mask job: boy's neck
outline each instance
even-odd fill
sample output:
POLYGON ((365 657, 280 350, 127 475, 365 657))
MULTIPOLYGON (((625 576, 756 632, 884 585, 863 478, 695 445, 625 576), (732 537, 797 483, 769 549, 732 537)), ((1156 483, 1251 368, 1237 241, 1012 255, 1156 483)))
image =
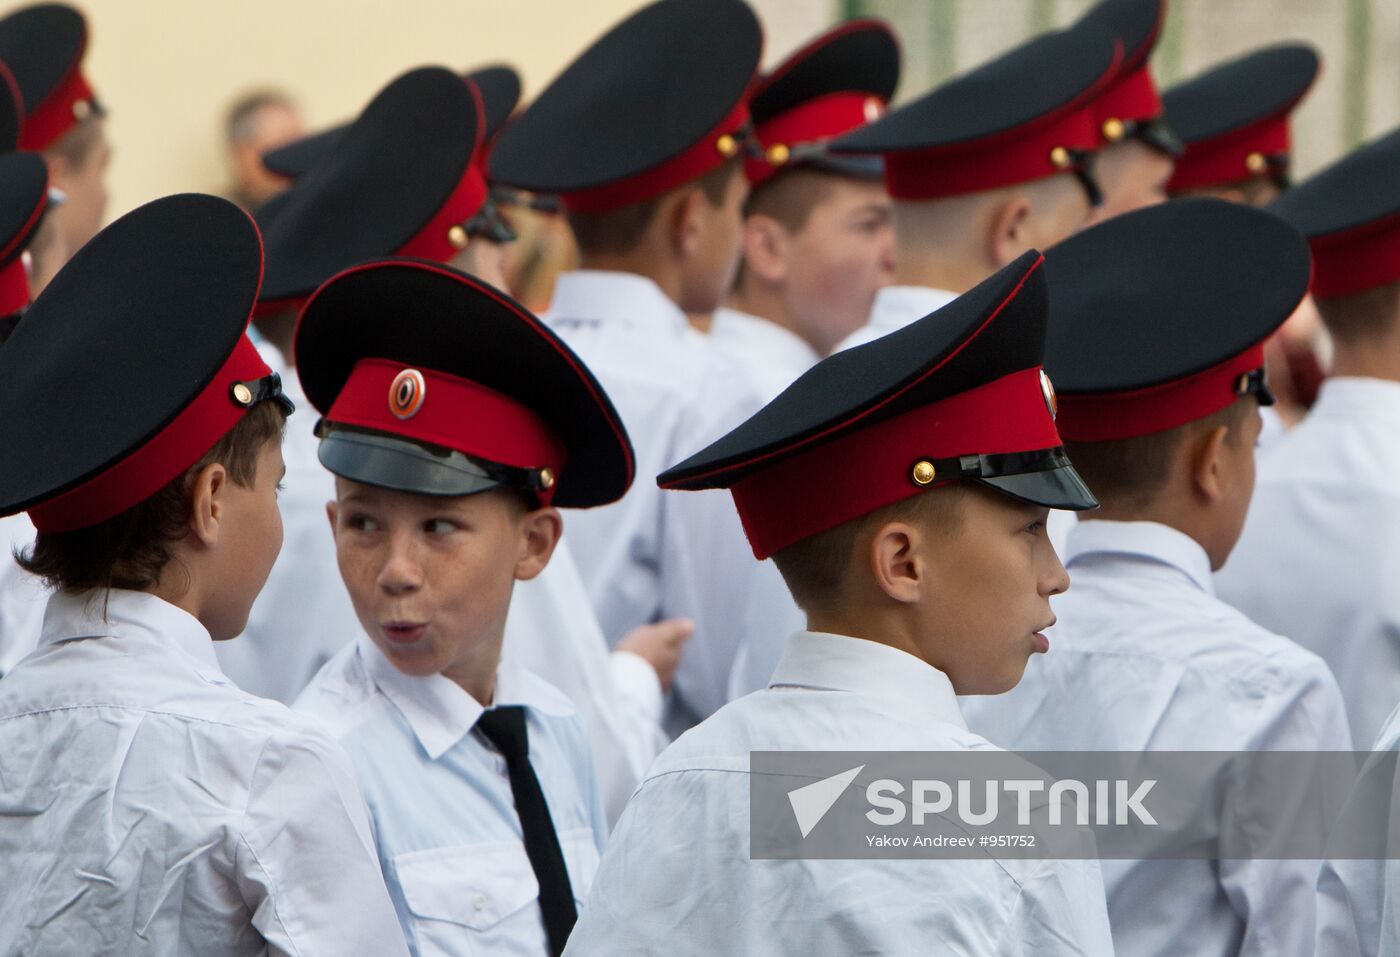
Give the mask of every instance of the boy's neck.
MULTIPOLYGON (((746 280, 733 290, 726 303, 729 308, 766 320, 807 341, 800 330, 795 319, 778 291, 751 280, 746 280)), ((824 348, 809 342, 811 346, 823 355, 830 351, 830 346, 824 348)))
POLYGON ((634 252, 586 255, 580 257, 580 268, 584 270, 609 271, 635 274, 651 280, 656 284, 671 302, 681 309, 682 289, 682 274, 679 264, 663 257, 638 250, 634 252))
POLYGON ((1362 344, 1351 344, 1335 341, 1330 375, 1335 376, 1361 377, 1400 382, 1400 329, 1383 339, 1369 340, 1362 344))
POLYGON ((484 708, 490 708, 493 702, 497 673, 500 663, 503 635, 503 627, 493 640, 473 643, 459 660, 441 672, 443 676, 454 682, 484 708))
POLYGON ((937 664, 927 661, 914 639, 913 631, 902 626, 902 622, 877 614, 855 616, 837 613, 812 612, 807 615, 807 630, 866 640, 903 651, 937 669, 937 664))
POLYGON ((896 285, 925 287, 947 291, 960 295, 975 286, 989 275, 982 262, 937 255, 907 255, 902 257, 896 268, 896 285))

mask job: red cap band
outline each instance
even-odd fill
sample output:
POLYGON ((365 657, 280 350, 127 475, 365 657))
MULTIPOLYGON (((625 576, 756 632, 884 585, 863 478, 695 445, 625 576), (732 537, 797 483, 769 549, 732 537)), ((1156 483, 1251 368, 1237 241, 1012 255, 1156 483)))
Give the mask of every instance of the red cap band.
POLYGON ((1318 298, 1328 298, 1353 294, 1384 285, 1400 279, 1400 214, 1377 220, 1358 228, 1308 240, 1314 259, 1312 294, 1318 298))
POLYGON ((845 91, 828 94, 808 101, 757 126, 754 134, 765 155, 761 158, 746 158, 745 170, 751 184, 757 185, 779 172, 789 160, 792 151, 801 146, 823 143, 879 118, 885 110, 886 102, 880 97, 865 93, 845 91))
POLYGON ((1032 128, 1021 127, 991 139, 981 139, 965 144, 932 150, 891 152, 885 155, 885 179, 888 191, 893 198, 907 200, 930 200, 987 190, 1040 179, 1069 171, 1069 166, 1057 164, 1058 150, 1090 150, 1099 144, 1092 111, 1082 107, 1064 113, 1032 128))
MULTIPOLYGON (((369 357, 358 361, 326 416, 327 421, 427 442, 495 463, 523 469, 547 468, 561 476, 566 456, 565 446, 540 417, 520 402, 475 382, 429 369, 408 368, 405 363, 369 357)), ((537 492, 546 505, 553 488, 537 492)))
POLYGON ((626 179, 593 188, 569 192, 562 195, 564 204, 569 211, 587 214, 601 213, 635 204, 658 196, 701 176, 739 154, 743 147, 735 135, 749 120, 748 102, 741 100, 719 124, 695 144, 680 154, 646 171, 626 179))
POLYGON ((1262 341, 1223 363, 1186 378, 1134 391, 1104 394, 1059 395, 1059 432, 1067 441, 1096 442, 1133 438, 1164 431, 1201 419, 1229 406, 1242 396, 1237 387, 1241 376, 1262 368, 1264 364, 1264 347, 1262 341))
POLYGON ((164 428, 133 453, 82 484, 29 510, 30 517, 39 533, 59 533, 91 526, 117 515, 150 497, 193 465, 240 421, 249 409, 236 401, 231 393, 234 383, 259 380, 271 372, 245 334, 208 385, 164 428))
POLYGON ((1222 186, 1254 178, 1268 171, 1259 163, 1271 156, 1290 154, 1289 114, 1285 112, 1213 139, 1187 143, 1183 155, 1176 158, 1174 172, 1167 189, 1172 193, 1213 186, 1222 186))
POLYGON ((42 151, 64 136, 67 132, 94 112, 95 97, 92 89, 80 70, 74 69, 68 76, 42 103, 28 111, 21 125, 18 148, 22 150, 42 151))
POLYGON ((969 454, 997 454, 1053 448, 1062 444, 1042 387, 1039 365, 864 428, 795 455, 740 480, 730 488, 756 558, 763 559, 803 539, 929 489, 913 481, 912 466, 921 459, 940 459, 969 454))
POLYGON ((30 291, 27 271, 21 255, 0 268, 0 317, 7 317, 19 312, 30 303, 30 291))
POLYGON ((1093 106, 1094 117, 1099 128, 1100 142, 1105 144, 1117 141, 1121 136, 1110 138, 1104 124, 1111 120, 1127 122, 1137 122, 1159 118, 1163 111, 1159 95, 1148 68, 1144 65, 1131 72, 1108 88, 1093 106))

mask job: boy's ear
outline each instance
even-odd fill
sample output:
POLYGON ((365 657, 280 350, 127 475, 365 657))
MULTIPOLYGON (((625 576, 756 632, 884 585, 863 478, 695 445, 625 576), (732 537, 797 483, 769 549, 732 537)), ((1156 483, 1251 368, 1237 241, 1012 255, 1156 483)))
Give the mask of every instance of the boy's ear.
POLYGON ((744 221, 742 236, 743 256, 745 269, 764 282, 774 286, 785 280, 788 269, 788 232, 775 218, 760 213, 746 217, 744 221))
POLYGON ((922 533, 913 525, 903 522, 890 522, 877 528, 872 538, 867 552, 871 571, 877 585, 889 598, 902 603, 912 603, 918 601, 923 591, 928 570, 920 555, 922 533))
POLYGON ((668 233, 673 249, 678 256, 689 257, 701 247, 704 233, 703 211, 701 205, 708 202, 699 186, 691 185, 679 191, 674 197, 669 207, 667 218, 668 233))
POLYGON ((338 524, 339 504, 337 500, 332 499, 326 502, 326 513, 333 534, 335 533, 338 524))
POLYGON ((223 499, 231 482, 225 466, 219 463, 211 463, 199 471, 192 480, 189 495, 190 507, 188 523, 189 531, 204 547, 215 547, 218 543, 221 522, 225 514, 223 499))
POLYGON ((1228 438, 1229 426, 1221 424, 1203 434, 1192 444, 1191 469, 1193 485, 1196 494, 1209 503, 1217 501, 1223 496, 1225 480, 1224 470, 1226 466, 1224 451, 1224 445, 1228 438))
POLYGON ((1015 193, 1000 205, 993 214, 988 241, 990 245, 989 254, 996 269, 1000 269, 1031 248, 1027 235, 1028 221, 1032 213, 1032 205, 1028 196, 1022 193, 1015 193))
POLYGON ((520 520, 520 548, 515 569, 515 580, 528 581, 539 575, 549 561, 562 533, 562 519, 558 510, 552 507, 542 507, 525 513, 520 520))

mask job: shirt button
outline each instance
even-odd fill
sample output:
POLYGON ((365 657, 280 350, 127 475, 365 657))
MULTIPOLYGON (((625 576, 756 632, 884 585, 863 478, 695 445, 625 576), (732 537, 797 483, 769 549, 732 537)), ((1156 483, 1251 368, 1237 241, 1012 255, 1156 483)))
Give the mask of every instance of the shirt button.
POLYGON ((475 910, 480 911, 486 907, 487 903, 487 896, 478 893, 473 899, 472 903, 475 910))

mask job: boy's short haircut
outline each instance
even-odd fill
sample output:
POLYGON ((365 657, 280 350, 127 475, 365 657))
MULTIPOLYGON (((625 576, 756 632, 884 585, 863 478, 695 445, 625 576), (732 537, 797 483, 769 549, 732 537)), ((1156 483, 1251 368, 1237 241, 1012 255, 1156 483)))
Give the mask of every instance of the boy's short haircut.
POLYGON ((840 174, 807 167, 796 167, 779 173, 752 189, 743 209, 745 218, 756 215, 766 216, 776 221, 791 233, 801 232, 813 210, 830 196, 838 181, 843 178, 840 174))
POLYGON ((102 130, 103 115, 97 114, 84 119, 43 151, 46 156, 63 158, 72 169, 82 170, 92 158, 102 130))
MULTIPOLYGON (((623 255, 634 252, 641 243, 663 200, 669 193, 602 213, 567 212, 567 220, 582 256, 623 255)), ((742 153, 678 188, 698 187, 714 208, 722 206, 735 169, 740 168, 743 162, 742 153)))
POLYGON ((100 588, 145 589, 155 585, 172 557, 171 545, 181 538, 189 517, 189 483, 193 476, 210 464, 224 464, 233 483, 246 488, 254 483, 261 454, 268 443, 281 440, 286 414, 277 402, 265 399, 252 407, 199 461, 144 501, 97 525, 60 533, 40 533, 26 555, 17 550, 14 557, 21 567, 42 579, 51 588, 75 592, 100 588))
POLYGON ((1395 329, 1400 318, 1400 280, 1348 295, 1315 299, 1316 304, 1327 331, 1340 345, 1363 345, 1389 335, 1395 329))
POLYGON ((1104 507, 1135 510, 1150 507, 1167 482, 1172 460, 1183 444, 1222 425, 1228 428, 1226 440, 1234 445, 1240 441, 1246 416, 1257 401, 1251 396, 1247 396, 1210 415, 1161 432, 1119 440, 1092 442, 1065 441, 1065 449, 1075 467, 1104 507))
POLYGON ((802 540, 775 553, 772 558, 796 603, 804 612, 810 612, 828 602, 838 599, 857 543, 863 534, 873 528, 894 522, 907 522, 930 528, 942 535, 951 535, 958 530, 961 514, 959 506, 964 491, 961 483, 952 483, 901 500, 802 540))

